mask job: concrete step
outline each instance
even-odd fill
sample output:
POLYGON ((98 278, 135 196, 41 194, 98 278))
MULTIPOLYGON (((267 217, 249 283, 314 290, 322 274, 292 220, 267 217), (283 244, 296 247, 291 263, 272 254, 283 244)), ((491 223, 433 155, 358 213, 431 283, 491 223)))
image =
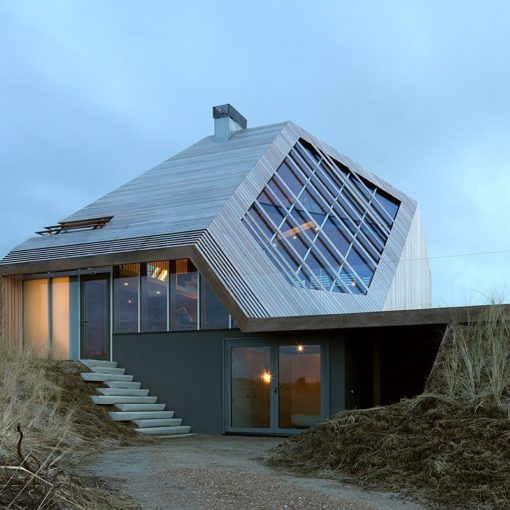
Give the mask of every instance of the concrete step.
POLYGON ((106 396, 103 395, 99 396, 92 396, 90 397, 93 403, 101 405, 129 404, 142 405, 150 405, 155 404, 157 400, 157 396, 106 396))
POLYGON ((186 433, 184 434, 175 434, 161 435, 157 435, 156 437, 164 439, 174 439, 190 437, 198 435, 195 433, 186 433))
POLYGON ((117 362, 109 361, 98 360, 88 359, 84 359, 79 361, 89 368, 94 367, 103 367, 116 368, 117 366, 117 362))
POLYGON ((156 427, 165 427, 180 426, 182 423, 182 419, 178 418, 174 418, 172 419, 138 419, 133 421, 137 427, 141 428, 156 427))
POLYGON ((140 433, 150 435, 165 435, 184 434, 188 434, 190 431, 190 426, 175 426, 171 427, 163 427, 141 428, 136 428, 135 430, 140 433))
POLYGON ((121 375, 125 373, 125 369, 123 368, 108 367, 100 366, 93 366, 88 368, 93 372, 107 374, 119 374, 121 375))
POLYGON ((174 415, 174 411, 133 411, 125 412, 115 411, 108 413, 112 420, 117 421, 126 421, 143 420, 154 419, 158 420, 163 419, 172 419, 174 415))
POLYGON ((104 384, 110 388, 114 388, 135 389, 140 389, 141 387, 141 382, 134 382, 112 381, 105 381, 104 384))
POLYGON ((100 382, 115 381, 130 382, 134 379, 132 375, 109 374, 107 373, 83 372, 80 377, 85 381, 100 382))
POLYGON ((149 392, 148 389, 114 388, 96 388, 96 391, 106 396, 148 396, 149 392))
MULTIPOLYGON (((120 411, 163 411, 167 405, 163 403, 158 404, 154 403, 119 403, 114 406, 120 411)), ((150 397, 144 397, 147 398, 152 398, 150 397)), ((157 398, 153 397, 155 399, 157 398)))

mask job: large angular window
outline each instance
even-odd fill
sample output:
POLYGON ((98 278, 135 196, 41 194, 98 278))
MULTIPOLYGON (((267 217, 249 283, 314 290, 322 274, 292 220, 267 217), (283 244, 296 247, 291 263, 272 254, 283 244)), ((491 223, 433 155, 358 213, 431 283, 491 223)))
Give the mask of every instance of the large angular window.
POLYGON ((243 218, 244 223, 281 272, 295 285, 316 289, 354 294, 366 294, 397 214, 400 202, 375 185, 303 140, 299 140, 243 218))

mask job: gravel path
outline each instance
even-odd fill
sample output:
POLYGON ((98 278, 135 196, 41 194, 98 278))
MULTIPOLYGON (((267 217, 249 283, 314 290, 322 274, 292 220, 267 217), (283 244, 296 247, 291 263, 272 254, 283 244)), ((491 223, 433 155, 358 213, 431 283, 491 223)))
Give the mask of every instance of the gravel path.
POLYGON ((278 438, 226 436, 195 436, 187 438, 165 439, 153 445, 124 448, 89 457, 87 463, 80 465, 80 473, 99 477, 132 496, 147 510, 165 509, 180 510, 319 510, 323 509, 354 510, 420 510, 420 506, 410 503, 405 503, 388 495, 368 492, 353 486, 320 479, 300 477, 268 468, 259 462, 265 451, 281 442, 278 438))

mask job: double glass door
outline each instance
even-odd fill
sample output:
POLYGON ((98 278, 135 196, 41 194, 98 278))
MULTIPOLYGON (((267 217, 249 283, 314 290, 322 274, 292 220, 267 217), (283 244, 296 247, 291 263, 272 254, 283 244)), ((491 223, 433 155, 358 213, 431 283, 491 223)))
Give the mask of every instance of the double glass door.
POLYGON ((248 343, 244 342, 228 342, 226 348, 227 353, 226 364, 227 407, 226 411, 227 431, 279 433, 293 432, 307 428, 325 419, 327 415, 325 373, 326 348, 322 342, 287 343, 277 342, 258 342, 248 343))

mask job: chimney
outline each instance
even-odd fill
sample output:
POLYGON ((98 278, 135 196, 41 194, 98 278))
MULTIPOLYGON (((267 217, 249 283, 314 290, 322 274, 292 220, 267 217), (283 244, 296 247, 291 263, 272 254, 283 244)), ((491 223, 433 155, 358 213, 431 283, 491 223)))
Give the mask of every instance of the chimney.
POLYGON ((225 104, 223 105, 213 106, 214 130, 214 142, 227 142, 235 132, 246 129, 247 125, 247 121, 231 104, 225 104))

